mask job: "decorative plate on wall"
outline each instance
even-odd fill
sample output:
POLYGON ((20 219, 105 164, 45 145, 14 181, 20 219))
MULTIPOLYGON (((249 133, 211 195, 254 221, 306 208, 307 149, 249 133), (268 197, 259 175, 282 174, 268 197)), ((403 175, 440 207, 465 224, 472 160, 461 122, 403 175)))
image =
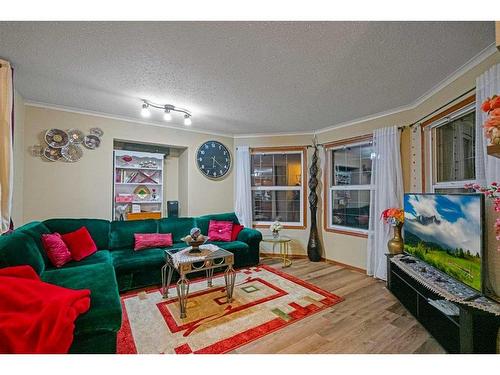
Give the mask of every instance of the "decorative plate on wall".
POLYGON ((50 147, 46 147, 43 152, 43 157, 48 160, 54 162, 58 160, 62 157, 60 148, 53 148, 49 146, 50 147))
POLYGON ((84 138, 84 133, 81 131, 77 129, 70 129, 67 131, 69 138, 69 142, 75 144, 80 144, 83 142, 84 138))
POLYGON ((143 185, 140 185, 135 188, 134 192, 133 192, 135 196, 141 200, 145 200, 145 199, 149 198, 151 193, 148 187, 143 185))
POLYGON ((85 135, 84 141, 83 143, 86 148, 91 149, 95 149, 95 148, 99 147, 101 141, 99 137, 95 135, 91 134, 86 136, 85 135))
POLYGON ((91 128, 90 130, 90 134, 100 137, 102 137, 104 133, 102 129, 98 128, 91 128))
POLYGON ((69 143, 69 137, 68 133, 62 130, 58 129, 49 129, 45 134, 45 140, 50 147, 55 148, 61 148, 65 146, 69 143))
POLYGON ((62 148, 61 151, 62 156, 66 162, 75 162, 79 160, 82 156, 83 152, 80 146, 74 144, 70 144, 67 146, 62 148))

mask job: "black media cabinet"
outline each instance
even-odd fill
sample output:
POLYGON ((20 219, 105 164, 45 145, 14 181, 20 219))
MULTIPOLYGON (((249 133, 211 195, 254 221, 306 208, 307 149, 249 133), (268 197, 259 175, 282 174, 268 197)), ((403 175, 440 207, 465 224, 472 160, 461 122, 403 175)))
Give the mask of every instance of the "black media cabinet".
POLYGON ((458 314, 448 314, 431 304, 429 300, 444 300, 444 298, 423 286, 398 265, 391 261, 391 255, 387 255, 387 287, 409 311, 449 353, 497 353, 500 318, 491 313, 463 304, 453 303, 458 314))

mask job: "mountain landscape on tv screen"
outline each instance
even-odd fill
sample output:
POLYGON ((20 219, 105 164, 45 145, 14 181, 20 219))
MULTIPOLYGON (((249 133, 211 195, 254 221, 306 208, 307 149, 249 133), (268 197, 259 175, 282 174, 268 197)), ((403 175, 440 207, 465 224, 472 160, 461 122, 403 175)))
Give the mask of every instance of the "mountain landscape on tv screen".
POLYGON ((481 196, 474 194, 456 195, 406 194, 404 200, 405 219, 404 228, 404 250, 479 291, 481 291, 481 248, 482 244, 481 231, 481 196))

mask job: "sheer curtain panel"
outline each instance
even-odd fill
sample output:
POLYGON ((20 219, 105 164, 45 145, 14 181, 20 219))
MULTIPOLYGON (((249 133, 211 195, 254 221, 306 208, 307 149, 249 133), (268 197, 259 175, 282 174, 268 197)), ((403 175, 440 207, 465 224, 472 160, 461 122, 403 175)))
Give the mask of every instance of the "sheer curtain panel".
POLYGON ((250 156, 250 150, 248 146, 239 146, 236 150, 235 179, 235 212, 241 225, 251 228, 252 226, 252 214, 251 179, 250 156))
POLYGON ((1 234, 9 230, 11 215, 13 184, 13 146, 12 131, 13 95, 12 70, 9 62, 0 59, 0 206, 1 234))

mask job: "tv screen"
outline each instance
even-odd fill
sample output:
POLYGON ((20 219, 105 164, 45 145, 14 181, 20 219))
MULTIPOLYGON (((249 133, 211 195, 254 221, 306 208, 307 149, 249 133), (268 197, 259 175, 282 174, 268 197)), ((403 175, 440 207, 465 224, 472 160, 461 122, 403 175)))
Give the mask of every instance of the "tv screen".
POLYGON ((482 256, 483 238, 482 234, 484 197, 480 194, 405 194, 404 201, 405 220, 404 227, 404 248, 405 252, 419 258, 465 284, 481 292, 482 288, 482 256))

